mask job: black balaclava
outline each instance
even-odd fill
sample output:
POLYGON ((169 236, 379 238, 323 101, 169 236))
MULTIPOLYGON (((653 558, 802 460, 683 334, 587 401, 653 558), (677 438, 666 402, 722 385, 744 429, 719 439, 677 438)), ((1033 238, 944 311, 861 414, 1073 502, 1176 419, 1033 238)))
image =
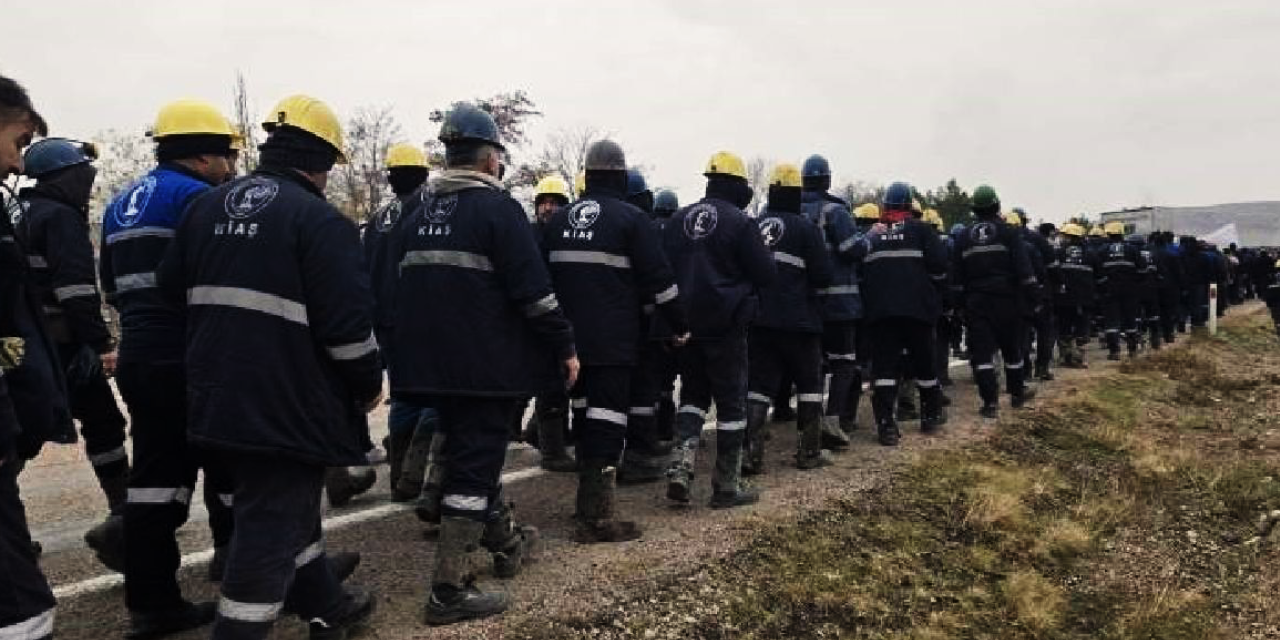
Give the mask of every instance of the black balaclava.
POLYGON ((87 214, 90 199, 97 170, 92 164, 82 163, 53 172, 40 177, 35 185, 24 190, 24 192, 55 200, 87 214))
POLYGON ((831 176, 809 176, 802 178, 803 191, 810 192, 816 192, 825 193, 829 191, 831 186, 831 176))
POLYGON ((194 158, 204 155, 213 155, 225 157, 232 155, 231 137, 226 135, 193 134, 169 136, 158 139, 155 150, 155 156, 158 163, 167 163, 185 159, 194 158))
POLYGON ((585 192, 612 196, 623 200, 627 191, 628 179, 626 170, 586 170, 585 175, 585 192))
POLYGON ((282 168, 290 168, 310 173, 323 173, 331 170, 337 159, 337 151, 325 141, 303 130, 287 125, 277 125, 260 148, 260 161, 263 166, 282 168))
POLYGON ((746 180, 738 177, 720 174, 709 174, 707 178, 706 196, 726 201, 743 210, 751 203, 753 192, 746 180))
POLYGON ((387 178, 394 194, 399 198, 403 198, 413 193, 428 179, 429 169, 425 167, 403 166, 388 169, 387 178))
POLYGON ((792 187, 770 186, 768 194, 768 210, 795 213, 799 213, 802 208, 802 197, 803 189, 796 187, 792 187))

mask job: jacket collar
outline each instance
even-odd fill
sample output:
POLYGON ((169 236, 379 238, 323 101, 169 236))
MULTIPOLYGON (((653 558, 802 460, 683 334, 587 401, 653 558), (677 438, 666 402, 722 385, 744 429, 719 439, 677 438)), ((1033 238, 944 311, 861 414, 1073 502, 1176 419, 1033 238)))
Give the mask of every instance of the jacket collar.
POLYGON ((295 169, 271 166, 261 166, 253 172, 253 175, 261 174, 279 178, 292 182, 302 187, 317 196, 323 199, 325 198, 324 193, 309 179, 295 169))
POLYGON ((461 169, 448 169, 430 179, 430 190, 437 194, 448 194, 470 189, 487 189, 503 190, 502 183, 497 179, 487 174, 477 171, 461 169))

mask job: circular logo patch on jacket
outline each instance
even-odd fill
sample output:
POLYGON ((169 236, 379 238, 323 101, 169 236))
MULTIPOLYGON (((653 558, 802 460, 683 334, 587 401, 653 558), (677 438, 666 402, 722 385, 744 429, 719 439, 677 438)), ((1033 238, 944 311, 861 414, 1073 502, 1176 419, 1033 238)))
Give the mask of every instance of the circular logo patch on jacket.
POLYGON ((436 224, 447 224, 456 210, 458 202, 458 196, 455 194, 451 194, 440 197, 430 197, 424 204, 424 211, 423 215, 429 223, 436 224))
POLYGON ((400 217, 402 207, 401 202, 398 198, 394 198, 391 202, 384 206, 376 216, 374 225, 377 231, 384 233, 388 232, 393 227, 400 217))
POLYGON ((974 224, 970 231, 970 237, 974 244, 981 245, 989 244, 994 241, 997 236, 997 228, 993 223, 986 222, 974 224))
POLYGON ((568 213, 568 219, 571 226, 576 229, 581 230, 589 229, 597 220, 601 214, 602 210, 598 202, 591 200, 585 200, 574 205, 568 213))
POLYGON ((768 247, 774 246, 782 239, 785 232, 785 224, 782 219, 774 217, 763 218, 759 223, 759 227, 764 244, 768 247))
POLYGON ((122 227, 130 227, 137 223, 155 191, 157 186, 157 179, 153 176, 146 176, 131 188, 115 209, 114 216, 116 223, 122 227))
POLYGON ((701 240, 709 236, 714 232, 718 222, 718 212, 714 206, 707 204, 693 206, 686 214, 683 223, 685 233, 691 240, 701 240))
POLYGON ((273 180, 263 177, 251 177, 232 188, 228 193, 224 202, 224 209, 228 216, 234 219, 241 220, 249 218, 259 213, 264 209, 277 197, 279 190, 279 184, 273 180))

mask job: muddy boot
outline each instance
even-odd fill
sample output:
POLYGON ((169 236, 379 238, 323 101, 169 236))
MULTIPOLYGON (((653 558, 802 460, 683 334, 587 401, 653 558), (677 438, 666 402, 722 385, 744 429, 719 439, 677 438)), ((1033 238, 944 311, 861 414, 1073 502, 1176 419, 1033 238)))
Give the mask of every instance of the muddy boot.
POLYGON ((437 433, 432 442, 432 453, 429 457, 430 461, 426 473, 426 477, 419 496, 415 503, 415 513, 420 521, 430 524, 438 524, 441 520, 441 504, 443 497, 443 485, 447 462, 442 453, 445 435, 437 433))
POLYGON ((482 546, 492 554, 494 575, 499 578, 508 579, 516 576, 523 565, 534 560, 540 536, 535 527, 516 524, 513 517, 513 509, 511 504, 502 502, 501 493, 497 501, 499 507, 490 514, 490 519, 485 525, 481 540, 482 546))
POLYGON ((916 404, 914 395, 909 391, 904 390, 899 392, 897 400, 897 413, 896 417, 898 421, 913 421, 920 419, 920 414, 916 404))
POLYGON ((99 561, 110 570, 119 573, 124 573, 125 540, 124 519, 122 514, 113 514, 101 523, 91 528, 84 536, 85 543, 92 550, 99 561))
POLYGON ((577 470, 577 462, 566 450, 567 414, 562 407, 539 407, 539 415, 538 419, 540 451, 542 455, 540 466, 545 470, 553 472, 569 473, 577 470))
POLYGON ((370 590, 359 587, 344 587, 343 603, 337 612, 322 618, 315 618, 309 621, 309 640, 344 640, 353 636, 356 631, 367 624, 376 608, 376 600, 370 590))
POLYGON ((430 417, 420 421, 413 432, 405 452, 399 477, 393 479, 393 499, 401 495, 404 501, 412 500, 421 493, 427 468, 432 457, 443 443, 443 434, 439 434, 438 417, 430 417))
POLYGON ((407 493, 400 490, 398 483, 403 471, 403 463, 413 437, 413 431, 405 431, 389 434, 383 441, 388 454, 389 482, 391 489, 391 499, 396 502, 408 502, 415 498, 420 491, 421 483, 412 493, 407 493))
POLYGON ((352 498, 367 491, 376 481, 376 475, 370 467, 358 467, 359 471, 353 472, 349 467, 332 467, 326 470, 325 483, 325 490, 328 497, 330 506, 337 508, 343 507, 350 502, 352 498))
POLYGON ((615 519, 616 497, 615 475, 616 469, 603 460, 585 461, 578 473, 578 483, 575 519, 576 523, 576 541, 586 544, 616 542, 623 542, 638 539, 642 533, 635 522, 615 519))
POLYGON ((1011 392, 1011 406, 1016 409, 1022 408, 1031 400, 1036 396, 1036 390, 1021 384, 1020 387, 1011 392))
POLYGON ((691 496, 691 490, 696 462, 697 452, 700 448, 699 439, 695 437, 680 441, 676 446, 673 452, 673 461, 666 474, 668 479, 667 498, 673 501, 686 504, 690 502, 691 496))
POLYGON ((747 422, 745 438, 745 453, 741 470, 742 475, 749 476, 762 474, 766 470, 764 461, 767 429, 766 413, 769 405, 753 401, 747 401, 747 422))
POLYGON ((477 548, 485 527, 483 523, 464 518, 446 517, 442 519, 435 557, 435 564, 430 581, 430 593, 425 607, 424 620, 427 625, 444 625, 496 615, 505 611, 509 605, 509 599, 504 593, 485 593, 474 587, 474 577, 471 570, 472 554, 477 548))
MULTIPOLYGON (((742 444, 745 434, 741 431, 731 431, 719 430, 716 436, 716 461, 712 480, 713 494, 708 506, 713 509, 723 509, 753 504, 759 501, 759 492, 754 489, 748 489, 741 486, 741 468, 743 452, 742 444)), ((803 419, 805 413, 803 405, 798 412, 798 419, 803 419)))
POLYGON ((848 450, 851 444, 851 440, 841 426, 841 422, 842 418, 836 417, 823 416, 819 415, 821 431, 821 448, 835 452, 842 452, 848 450))
POLYGON ((617 484, 624 485, 646 484, 661 481, 665 476, 668 455, 651 455, 628 448, 623 454, 623 462, 617 473, 617 484))
POLYGON ((824 453, 822 445, 824 433, 823 428, 824 423, 820 406, 815 403, 805 403, 799 406, 798 417, 799 440, 795 459, 797 468, 803 470, 811 470, 832 465, 831 459, 824 453))
POLYGON ((883 446, 898 446, 900 435, 894 413, 895 407, 895 389, 891 387, 880 387, 875 390, 872 399, 873 411, 875 415, 878 442, 883 446))
POLYGON ((1055 378, 1047 363, 1042 364, 1036 364, 1034 372, 1036 378, 1041 381, 1053 381, 1055 378))
POLYGON ((921 403, 922 407, 921 428, 922 432, 930 435, 939 433, 947 421, 947 416, 943 401, 944 397, 939 386, 920 389, 921 403))
POLYGON ((217 602, 208 602, 194 603, 183 601, 175 607, 146 612, 136 611, 129 611, 129 625, 124 636, 127 640, 149 640, 176 634, 208 625, 214 620, 217 610, 217 602))

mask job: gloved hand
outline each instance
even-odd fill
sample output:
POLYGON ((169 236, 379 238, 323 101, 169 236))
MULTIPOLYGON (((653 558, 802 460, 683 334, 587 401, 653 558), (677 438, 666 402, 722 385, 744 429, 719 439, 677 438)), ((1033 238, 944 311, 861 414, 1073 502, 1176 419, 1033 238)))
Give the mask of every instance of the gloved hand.
POLYGON ((25 342, 23 338, 19 337, 4 337, 0 339, 0 369, 7 370, 11 370, 21 366, 25 357, 25 342))
POLYGON ((79 387, 87 384, 94 378, 102 374, 102 362, 100 357, 89 345, 83 345, 73 356, 67 366, 67 382, 70 387, 79 387))

